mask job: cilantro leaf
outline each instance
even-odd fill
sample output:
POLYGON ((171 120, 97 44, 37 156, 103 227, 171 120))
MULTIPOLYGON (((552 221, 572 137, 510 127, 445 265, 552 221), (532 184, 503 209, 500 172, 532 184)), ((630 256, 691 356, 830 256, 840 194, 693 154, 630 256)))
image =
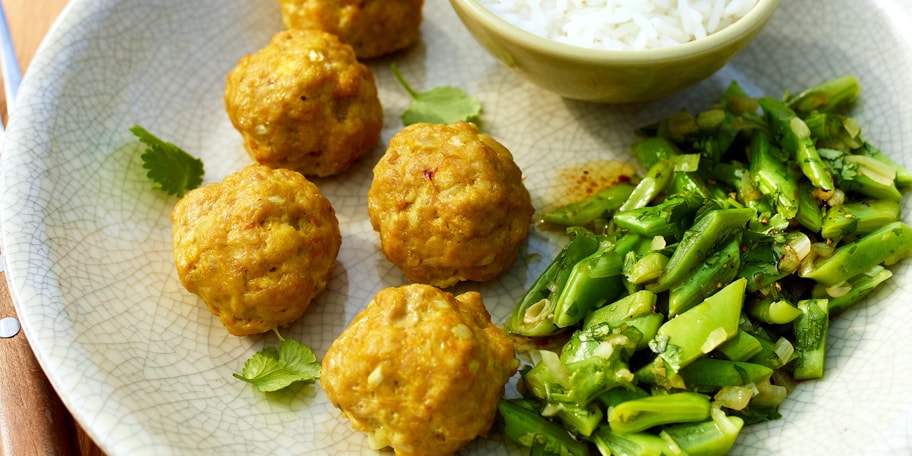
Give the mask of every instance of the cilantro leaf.
POLYGON ((272 392, 280 390, 296 382, 312 382, 319 378, 322 368, 310 348, 293 339, 285 338, 277 349, 273 347, 267 347, 253 355, 245 364, 241 374, 233 373, 234 377, 254 385, 262 392, 272 392))
POLYGON ((481 111, 481 105, 475 97, 468 96, 461 88, 446 86, 436 87, 428 91, 420 92, 413 90, 403 78, 396 65, 392 63, 391 67, 394 74, 399 82, 412 98, 411 106, 400 116, 404 126, 420 122, 425 122, 443 124, 448 124, 459 121, 478 123, 481 111))
POLYGON ((820 156, 840 182, 854 180, 858 174, 858 164, 845 160, 846 154, 839 150, 821 147, 817 149, 820 156))
POLYGON ((154 183, 153 188, 157 188, 180 198, 188 191, 201 185, 204 172, 203 161, 190 155, 172 143, 164 141, 149 132, 139 125, 135 125, 129 130, 143 143, 149 147, 141 156, 144 168, 148 170, 147 175, 154 183))

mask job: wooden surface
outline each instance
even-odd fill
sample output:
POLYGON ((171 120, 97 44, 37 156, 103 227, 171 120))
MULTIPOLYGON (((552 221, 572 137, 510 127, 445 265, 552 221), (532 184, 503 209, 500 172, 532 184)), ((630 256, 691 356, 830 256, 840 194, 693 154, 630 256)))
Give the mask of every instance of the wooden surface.
MULTIPOLYGON (((0 456, 27 455, 86 455, 99 456, 104 454, 74 421, 54 391, 34 357, 24 333, 20 331, 18 335, 11 338, 0 338, 0 456)), ((2 0, 9 24, 21 70, 26 72, 29 64, 41 41, 66 4, 67 0, 2 0)), ((16 316, 4 275, 0 272, 0 318, 16 316)), ((5 125, 7 118, 6 99, 0 90, 0 112, 5 125)))

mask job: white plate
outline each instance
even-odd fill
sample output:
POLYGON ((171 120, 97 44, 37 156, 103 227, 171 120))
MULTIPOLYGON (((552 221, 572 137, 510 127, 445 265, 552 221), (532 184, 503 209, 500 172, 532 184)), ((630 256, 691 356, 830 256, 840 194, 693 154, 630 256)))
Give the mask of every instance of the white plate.
MULTIPOLYGON (((276 340, 272 335, 242 338, 232 337, 195 297, 180 288, 172 261, 169 213, 176 199, 151 190, 139 160, 140 148, 127 128, 136 123, 202 157, 208 181, 214 181, 250 162, 222 107, 224 77, 242 55, 258 50, 281 25, 277 3, 213 0, 73 0, 44 43, 22 85, 2 156, 2 242, 8 277, 23 326, 44 370, 77 419, 108 454, 370 454, 364 437, 342 420, 316 385, 297 389, 293 394, 264 395, 232 377, 251 354, 276 340)), ((859 75, 864 93, 855 111, 869 139, 906 167, 912 169, 912 5, 898 0, 785 1, 759 39, 716 76, 677 96, 641 105, 609 106, 566 101, 521 81, 492 59, 468 36, 445 0, 427 0, 421 43, 403 54, 372 62, 387 117, 381 143, 344 177, 317 181, 337 209, 344 235, 338 269, 327 290, 304 318, 286 331, 321 354, 378 289, 404 284, 404 277, 383 258, 367 218, 365 198, 371 168, 396 130, 408 100, 388 69, 394 60, 415 88, 458 85, 482 101, 484 128, 513 151, 538 209, 563 192, 558 172, 569 165, 605 158, 628 158, 633 129, 684 107, 696 112, 714 101, 732 78, 754 94, 776 95, 850 72, 859 75)), ((784 419, 745 429, 734 452, 746 454, 907 454, 912 448, 912 337, 906 305, 912 300, 912 271, 907 260, 885 288, 832 324, 825 380, 803 384, 781 409, 784 419)), ((502 322, 523 290, 541 271, 560 243, 536 231, 515 268, 501 279, 479 287, 496 321, 502 322)), ((465 454, 521 453, 498 434, 469 446, 465 454)))

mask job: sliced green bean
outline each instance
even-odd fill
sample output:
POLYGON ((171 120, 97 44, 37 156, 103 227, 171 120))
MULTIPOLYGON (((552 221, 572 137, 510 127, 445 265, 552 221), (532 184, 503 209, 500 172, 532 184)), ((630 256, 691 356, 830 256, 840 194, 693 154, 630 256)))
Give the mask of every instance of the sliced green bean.
POLYGON ((675 373, 698 358, 705 355, 727 340, 736 335, 745 294, 746 280, 738 279, 692 308, 663 324, 655 338, 665 340, 665 347, 658 354, 675 373))
POLYGON ((827 286, 833 286, 844 282, 880 264, 890 265, 912 253, 912 228, 899 220, 888 224, 852 242, 838 247, 832 256, 817 261, 809 271, 802 274, 806 278, 812 279, 827 286))
POLYGON ((645 432, 629 433, 613 432, 609 426, 601 426, 594 432, 591 439, 602 456, 659 456, 675 454, 676 445, 673 449, 666 440, 657 435, 645 432))
POLYGON ((773 372, 771 368, 758 364, 710 358, 700 358, 681 370, 679 373, 688 387, 701 391, 714 391, 724 386, 744 386, 770 377, 773 372))
POLYGON ((584 328, 590 327, 602 323, 614 324, 626 320, 648 314, 654 312, 657 298, 656 294, 647 290, 639 290, 605 306, 595 310, 588 315, 584 320, 584 328))
POLYGON ((549 454, 558 454, 572 456, 588 456, 588 449, 584 443, 577 440, 561 426, 545 419, 537 413, 519 405, 515 401, 500 400, 498 404, 498 410, 504 421, 504 428, 506 435, 519 444, 529 447, 537 447, 542 448, 549 454))
POLYGON ((806 89, 788 100, 788 106, 799 114, 806 114, 814 111, 825 112, 837 111, 851 105, 858 98, 860 91, 860 85, 856 76, 852 75, 848 75, 829 80, 806 89))
POLYGON ((840 205, 829 209, 823 219, 820 233, 824 238, 836 241, 851 235, 862 235, 867 234, 891 222, 899 220, 901 208, 899 202, 894 200, 867 200, 840 205))
POLYGON ((624 211, 643 207, 647 205, 654 199, 659 196, 672 180, 674 173, 674 160, 664 159, 660 160, 650 167, 643 179, 638 183, 626 201, 620 206, 619 210, 624 211))
POLYGON ((818 155, 815 144, 810 134, 810 130, 804 121, 800 118, 782 101, 767 97, 759 98, 759 104, 765 113, 771 129, 775 134, 785 150, 789 152, 797 162, 801 170, 814 186, 827 191, 835 189, 833 179, 827 167, 818 155))
POLYGON ((769 198, 778 212, 788 219, 794 218, 797 214, 799 207, 798 182, 788 171, 786 162, 778 157, 772 149, 774 148, 769 137, 762 132, 758 132, 753 137, 748 149, 750 165, 750 172, 757 189, 769 198))
POLYGON ((821 285, 817 285, 812 295, 817 298, 826 298, 829 300, 828 307, 828 313, 831 318, 837 316, 852 307, 873 291, 878 286, 891 277, 893 273, 882 266, 878 265, 869 270, 850 279, 842 286, 838 286, 832 291, 821 285), (836 296, 831 296, 832 292, 836 296))
POLYGON ((747 310, 750 316, 765 323, 776 325, 790 323, 800 316, 802 313, 797 307, 786 299, 770 297, 766 297, 752 302, 747 306, 747 310))
POLYGON ((736 335, 722 344, 718 346, 716 350, 730 360, 735 361, 746 361, 760 353, 763 349, 759 340, 755 337, 743 329, 739 329, 736 335))
POLYGON ((659 204, 615 212, 613 219, 616 225, 622 228, 650 238, 657 236, 668 236, 679 238, 692 223, 693 215, 702 203, 702 199, 698 198, 678 196, 668 198, 659 204))
POLYGON ((735 237, 720 249, 714 252, 678 285, 670 290, 669 297, 669 307, 668 311, 670 318, 689 309, 729 283, 737 276, 741 263, 740 236, 735 237))
POLYGON ((623 256, 613 250, 613 245, 607 244, 592 254, 573 265, 564 285, 560 290, 555 300, 552 321, 557 327, 562 328, 572 326, 581 321, 589 312, 618 297, 624 289, 622 281, 623 263, 623 256))
POLYGON ((740 232, 755 213, 752 208, 739 208, 737 209, 722 209, 710 211, 696 221, 694 225, 684 234, 683 238, 675 250, 664 271, 655 284, 651 289, 656 292, 664 291, 676 285, 686 278, 699 264, 712 254, 714 250, 724 245, 735 235, 740 232))
POLYGON ((822 378, 825 362, 825 350, 828 328, 828 301, 824 299, 810 299, 800 301, 796 304, 802 314, 795 322, 794 327, 796 342, 795 348, 797 356, 793 374, 795 379, 802 380, 822 378))
POLYGON ((636 186, 628 183, 619 183, 579 201, 562 206, 546 213, 543 217, 543 221, 547 223, 564 226, 587 226, 595 219, 612 215, 628 198, 636 186))
POLYGON ((600 241, 592 233, 585 230, 578 230, 571 239, 542 274, 530 288, 515 307, 513 313, 505 326, 508 332, 526 336, 542 336, 554 334, 560 328, 553 322, 554 312, 558 298, 565 287, 575 265, 598 249, 600 241))
POLYGON ((613 431, 623 433, 630 433, 643 431, 661 425, 675 423, 700 422, 710 417, 710 402, 708 397, 702 394, 690 392, 681 392, 658 396, 651 396, 623 402, 609 409, 608 414, 608 423, 613 431))
POLYGON ((802 180, 798 186, 798 211, 796 215, 796 220, 809 231, 813 233, 820 232, 823 222, 823 212, 819 201, 814 195, 814 190, 809 182, 802 180))
POLYGON ((660 435, 675 442, 683 454, 691 455, 720 456, 726 455, 733 446, 744 424, 743 418, 733 416, 724 416, 723 413, 721 417, 716 417, 712 420, 699 423, 674 425, 662 430, 660 435))

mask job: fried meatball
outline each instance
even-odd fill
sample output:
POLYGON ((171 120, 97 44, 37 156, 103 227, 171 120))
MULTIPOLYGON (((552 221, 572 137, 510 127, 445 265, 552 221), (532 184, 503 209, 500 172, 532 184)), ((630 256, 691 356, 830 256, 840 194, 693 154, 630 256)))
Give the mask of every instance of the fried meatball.
POLYGON ((373 58, 406 48, 418 40, 421 25, 423 0, 279 0, 283 23, 289 29, 317 29, 338 35, 342 41, 351 45, 359 58, 373 58))
POLYGON ((449 125, 422 123, 412 124, 394 135, 385 154, 375 166, 373 180, 368 193, 368 209, 372 226, 380 235, 383 252, 390 261, 400 267, 411 281, 431 284, 443 288, 464 280, 481 281, 493 279, 512 266, 527 235, 534 210, 520 170, 507 149, 488 135, 480 133, 474 124, 459 122, 449 125))
POLYGON ((229 119, 242 136, 246 150, 254 161, 275 168, 289 168, 308 176, 330 176, 347 170, 353 162, 370 150, 379 141, 383 120, 383 114, 373 73, 368 67, 358 62, 350 46, 341 42, 335 35, 318 31, 288 30, 276 34, 268 45, 255 53, 243 57, 227 76, 224 100, 229 119))
POLYGON ((341 243, 340 229, 333 207, 314 184, 297 172, 252 164, 216 183, 211 183, 188 192, 175 206, 171 214, 173 250, 180 282, 188 291, 199 296, 214 315, 218 316, 230 333, 238 336, 264 332, 293 322, 305 312, 313 298, 324 289, 333 272, 341 243))
POLYGON ((493 325, 478 292, 468 292, 457 296, 428 285, 414 284, 381 290, 333 343, 323 359, 320 384, 330 400, 351 423, 355 429, 368 433, 372 448, 392 447, 397 455, 444 455, 454 453, 477 436, 487 434, 495 416, 497 403, 509 378, 516 372, 518 364, 511 341, 500 329, 493 325))

